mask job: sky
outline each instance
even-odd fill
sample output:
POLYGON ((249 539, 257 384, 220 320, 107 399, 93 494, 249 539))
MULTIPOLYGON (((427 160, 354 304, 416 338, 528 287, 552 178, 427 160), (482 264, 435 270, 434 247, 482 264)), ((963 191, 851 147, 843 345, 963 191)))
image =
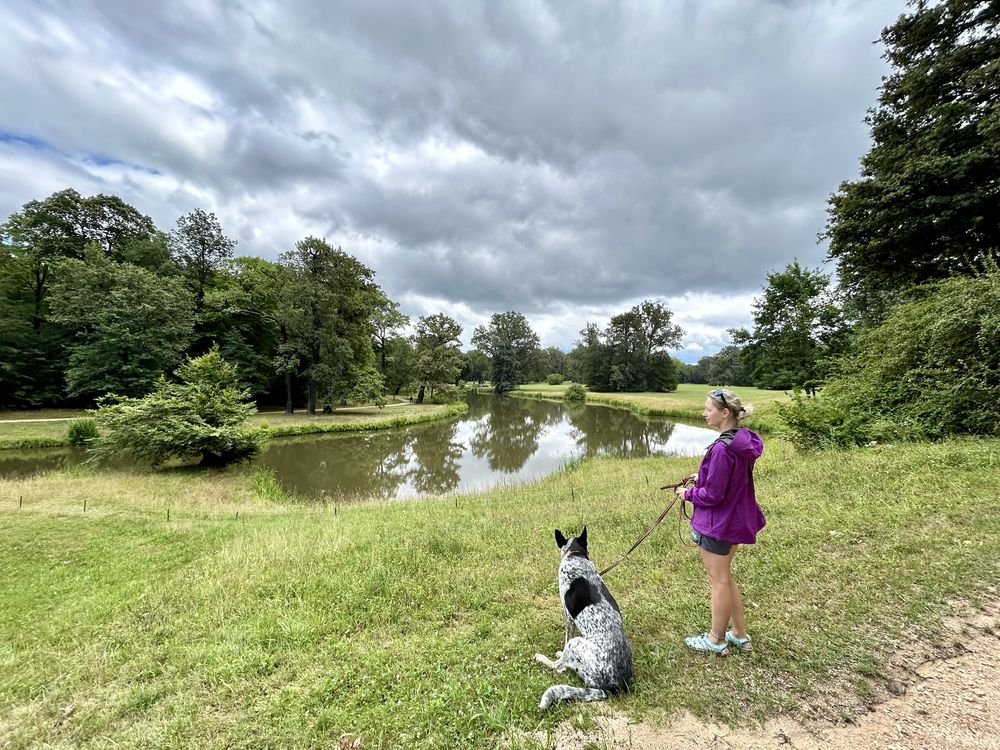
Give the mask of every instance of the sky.
POLYGON ((166 232, 195 207, 215 213, 227 235, 239 241, 235 253, 273 259, 306 236, 324 237, 374 269, 377 283, 413 318, 444 311, 464 325, 463 342, 494 313, 514 310, 525 315, 544 345, 569 350, 587 322, 599 324, 649 298, 666 304, 685 333, 678 357, 692 363, 728 344, 727 328, 751 325, 753 301, 771 273, 794 261, 832 273, 820 234, 826 221, 827 199, 843 180, 855 179, 871 138, 864 119, 888 70, 878 33, 907 9, 903 0, 666 0, 659 2, 500 0, 308 0, 200 2, 6 0, 0 7, 6 54, 0 55, 0 221, 27 202, 71 186, 83 194, 114 193, 150 216, 166 232))

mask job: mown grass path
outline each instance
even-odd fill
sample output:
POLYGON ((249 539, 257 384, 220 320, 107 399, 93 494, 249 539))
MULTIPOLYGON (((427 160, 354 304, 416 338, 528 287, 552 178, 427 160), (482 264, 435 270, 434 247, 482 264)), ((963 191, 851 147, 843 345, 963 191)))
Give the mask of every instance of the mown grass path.
MULTIPOLYGON (((530 733, 568 719, 587 724, 592 706, 562 705, 540 720, 535 710, 539 694, 557 678, 531 660, 534 651, 557 651, 562 641, 553 527, 572 533, 587 523, 597 564, 610 562, 633 541, 667 500, 654 486, 692 471, 696 459, 591 460, 534 484, 462 496, 333 507, 294 505, 285 500, 270 475, 255 468, 118 473, 81 469, 0 484, 0 530, 5 562, 0 584, 0 744, 9 747, 337 747, 343 738, 362 737, 363 748, 531 746, 530 733)), ((913 637, 933 639, 951 598, 976 599, 997 582, 1000 541, 1000 441, 955 441, 809 455, 770 439, 756 477, 769 522, 756 546, 742 550, 735 559, 757 648, 749 657, 708 661, 683 649, 682 637, 706 627, 709 593, 701 563, 670 526, 662 527, 607 579, 624 613, 637 660, 634 690, 613 703, 632 717, 657 721, 683 708, 712 721, 743 723, 767 718, 835 689, 863 693, 892 651, 913 637)))

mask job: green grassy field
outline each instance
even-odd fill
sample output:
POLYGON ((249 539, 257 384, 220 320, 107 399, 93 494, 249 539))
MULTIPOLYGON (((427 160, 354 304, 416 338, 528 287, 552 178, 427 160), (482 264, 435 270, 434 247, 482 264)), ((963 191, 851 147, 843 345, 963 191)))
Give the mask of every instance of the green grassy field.
MULTIPOLYGON (((122 473, 80 468, 0 484, 0 537, 4 542, 4 574, 0 579, 0 747, 74 747, 220 748, 341 747, 360 737, 364 748, 534 747, 525 733, 568 719, 586 724, 592 705, 561 705, 541 719, 534 710, 542 690, 559 680, 580 684, 569 674, 559 678, 532 661, 533 652, 555 653, 563 639, 552 528, 574 532, 587 523, 595 562, 606 565, 629 545, 668 499, 652 487, 692 471, 697 459, 587 460, 535 484, 457 497, 325 507, 292 504, 267 472, 257 468, 122 473)), ((655 723, 682 709, 722 722, 753 722, 837 691, 865 694, 886 658, 914 638, 941 638, 937 625, 953 600, 995 596, 1000 548, 1000 441, 958 441, 803 455, 779 440, 770 440, 757 472, 758 493, 770 521, 756 546, 739 551, 735 567, 745 593, 755 653, 718 661, 685 651, 682 638, 708 625, 708 587, 700 560, 668 524, 606 578, 624 613, 636 660, 634 690, 613 700, 615 708, 655 723)))
MULTIPOLYGON (((419 423, 454 416, 456 407, 443 405, 396 403, 381 409, 374 406, 341 407, 331 414, 318 414, 311 416, 302 411, 287 416, 283 411, 260 412, 250 419, 252 424, 267 425, 275 436, 310 433, 381 429, 419 423)), ((20 449, 36 447, 52 447, 68 445, 67 434, 69 420, 91 418, 91 413, 81 410, 41 410, 26 412, 0 412, 0 440, 0 449, 20 449), (62 421, 45 421, 58 416, 62 421)))

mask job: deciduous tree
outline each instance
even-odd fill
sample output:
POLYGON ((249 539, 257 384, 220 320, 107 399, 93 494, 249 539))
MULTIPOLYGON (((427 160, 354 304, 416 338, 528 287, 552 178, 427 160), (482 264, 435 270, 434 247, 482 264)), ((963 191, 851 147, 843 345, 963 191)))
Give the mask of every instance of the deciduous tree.
POLYGON ((491 359, 492 377, 495 393, 501 394, 511 391, 524 381, 524 376, 528 372, 532 359, 539 347, 540 341, 523 314, 512 311, 494 314, 488 325, 476 327, 471 342, 491 359))
POLYGON ((417 399, 417 403, 423 403, 426 388, 431 390, 445 384, 455 384, 461 371, 463 363, 460 338, 463 329, 458 322, 443 313, 418 318, 414 338, 414 360, 413 371, 414 379, 419 388, 417 399))

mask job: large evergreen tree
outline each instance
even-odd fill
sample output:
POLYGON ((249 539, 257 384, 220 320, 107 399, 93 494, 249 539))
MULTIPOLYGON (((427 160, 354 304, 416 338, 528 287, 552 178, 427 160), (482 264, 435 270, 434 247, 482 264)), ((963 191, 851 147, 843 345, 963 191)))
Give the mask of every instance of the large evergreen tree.
POLYGON ((862 161, 861 178, 844 182, 831 198, 825 235, 830 241, 829 256, 837 261, 839 278, 862 319, 876 323, 908 287, 954 274, 970 274, 987 257, 1000 258, 1000 3, 977 0, 946 0, 934 3, 912 0, 913 12, 902 15, 880 35, 893 71, 884 81, 877 106, 868 113, 873 145, 862 161))

